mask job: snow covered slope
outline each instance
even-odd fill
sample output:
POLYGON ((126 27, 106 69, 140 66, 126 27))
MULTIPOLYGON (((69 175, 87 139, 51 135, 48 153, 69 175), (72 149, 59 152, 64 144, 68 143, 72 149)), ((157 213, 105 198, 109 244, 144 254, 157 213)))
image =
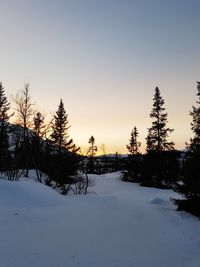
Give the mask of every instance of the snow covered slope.
POLYGON ((140 187, 135 184, 120 182, 119 173, 98 176, 94 176, 97 184, 91 190, 90 194, 86 196, 62 196, 44 185, 30 181, 9 182, 1 179, 0 181, 0 267, 7 267, 136 267, 200 267, 200 220, 183 212, 176 212, 175 208, 169 199, 176 194, 169 190, 162 190, 140 187))

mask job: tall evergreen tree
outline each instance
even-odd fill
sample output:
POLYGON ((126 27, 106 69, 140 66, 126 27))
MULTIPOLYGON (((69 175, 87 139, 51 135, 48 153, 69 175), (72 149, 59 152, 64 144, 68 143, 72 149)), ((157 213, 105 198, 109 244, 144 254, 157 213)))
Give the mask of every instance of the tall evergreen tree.
POLYGON ((197 94, 198 100, 196 101, 197 105, 197 107, 194 107, 193 105, 193 109, 190 113, 190 114, 192 117, 192 119, 191 128, 194 134, 194 137, 190 140, 191 142, 189 148, 189 149, 191 152, 195 152, 200 153, 200 82, 197 82, 197 94))
POLYGON ((178 205, 178 209, 188 211, 196 215, 200 216, 200 159, 200 82, 197 82, 197 96, 198 100, 196 102, 197 106, 192 108, 191 114, 192 118, 191 128, 194 134, 193 138, 191 138, 190 143, 187 148, 186 158, 184 163, 183 170, 183 184, 177 185, 177 191, 185 196, 186 200, 179 200, 175 201, 178 205))
POLYGON ((167 140, 171 132, 174 130, 168 127, 167 126, 168 121, 167 119, 168 115, 165 111, 164 104, 164 100, 161 95, 158 87, 156 87, 154 96, 153 101, 153 108, 150 114, 150 116, 153 120, 151 128, 148 129, 148 134, 146 139, 147 145, 146 149, 147 153, 144 157, 142 171, 142 183, 145 185, 160 187, 169 187, 177 179, 178 167, 177 155, 174 149, 174 143, 167 140))
POLYGON ((131 132, 131 136, 129 142, 128 146, 127 144, 128 153, 129 152, 128 157, 127 174, 125 171, 124 176, 124 180, 139 182, 140 178, 141 159, 139 151, 141 144, 138 140, 138 131, 136 127, 135 126, 131 132))
POLYGON ((164 103, 164 99, 161 96, 160 91, 158 87, 155 88, 155 89, 153 108, 150 114, 150 118, 154 119, 152 123, 152 127, 148 129, 148 135, 146 139, 147 141, 147 151, 155 151, 159 152, 169 150, 173 150, 174 148, 174 143, 172 142, 167 141, 167 139, 170 133, 174 131, 166 126, 168 121, 167 122, 167 118, 168 114, 165 112, 165 108, 163 107, 164 103))
POLYGON ((51 143, 50 150, 45 152, 45 155, 48 155, 49 161, 45 164, 44 171, 48 174, 50 178, 56 182, 57 187, 61 188, 63 194, 67 194, 66 185, 72 182, 72 178, 70 176, 74 175, 78 171, 79 157, 76 152, 80 149, 73 144, 73 139, 69 138, 68 130, 69 128, 68 116, 65 110, 64 105, 62 99, 61 99, 57 110, 54 117, 52 124, 52 133, 50 137, 51 143))
POLYGON ((5 91, 2 82, 0 82, 0 168, 1 170, 5 168, 6 167, 5 164, 8 163, 9 153, 10 155, 9 150, 8 129, 8 121, 10 117, 10 116, 8 113, 10 109, 10 104, 8 101, 6 96, 5 95, 5 91))
POLYGON ((51 135, 51 139, 53 144, 58 147, 57 148, 59 153, 62 152, 62 149, 67 149, 68 151, 72 151, 75 149, 75 145, 73 143, 73 139, 69 139, 68 129, 70 128, 68 120, 68 115, 66 112, 62 99, 61 99, 57 110, 55 115, 54 116, 54 121, 52 127, 53 131, 51 135))

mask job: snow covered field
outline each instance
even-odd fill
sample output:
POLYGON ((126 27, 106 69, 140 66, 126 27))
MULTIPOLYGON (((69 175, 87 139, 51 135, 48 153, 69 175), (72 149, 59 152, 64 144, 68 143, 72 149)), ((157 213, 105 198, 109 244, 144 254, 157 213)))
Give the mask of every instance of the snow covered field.
POLYGON ((176 212, 169 198, 177 195, 169 190, 161 190, 141 187, 136 184, 131 184, 120 181, 119 173, 95 176, 96 185, 90 189, 91 193, 86 196, 62 196, 50 188, 36 182, 23 180, 18 182, 11 182, 0 179, 0 267, 200 267, 200 220, 183 212, 176 212))

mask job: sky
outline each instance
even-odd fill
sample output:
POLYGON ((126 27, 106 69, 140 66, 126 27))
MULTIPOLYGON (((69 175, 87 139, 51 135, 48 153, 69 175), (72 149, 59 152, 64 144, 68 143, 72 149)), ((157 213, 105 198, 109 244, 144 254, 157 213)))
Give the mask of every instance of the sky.
POLYGON ((154 89, 158 86, 165 101, 165 107, 168 114, 168 126, 175 129, 169 139, 175 142, 175 148, 184 149, 192 134, 190 127, 191 118, 188 114, 196 100, 196 81, 200 80, 200 18, 199 14, 200 6, 200 0, 69 0, 0 0, 0 79, 3 83, 7 97, 15 95, 18 90, 23 88, 25 82, 30 82, 32 99, 36 104, 36 108, 47 114, 55 112, 62 97, 70 124, 69 134, 77 145, 82 147, 83 151, 87 149, 90 136, 94 136, 101 155, 103 146, 105 153, 127 153, 126 145, 129 141, 132 128, 137 125, 139 133, 139 138, 142 143, 141 151, 145 151, 147 130, 151 125, 152 121, 149 116, 152 109, 154 89))

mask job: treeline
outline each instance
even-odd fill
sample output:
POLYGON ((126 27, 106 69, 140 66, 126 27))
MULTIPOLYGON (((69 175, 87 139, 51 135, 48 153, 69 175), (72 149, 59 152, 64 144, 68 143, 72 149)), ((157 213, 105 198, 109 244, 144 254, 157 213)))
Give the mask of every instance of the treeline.
POLYGON ((12 99, 15 112, 11 114, 10 112, 11 106, 5 94, 5 90, 1 82, 0 84, 0 171, 8 180, 18 180, 22 172, 27 178, 30 169, 35 169, 36 171, 38 181, 60 188, 62 193, 66 193, 67 189, 66 185, 69 185, 75 182, 72 177, 77 173, 78 168, 81 158, 77 152, 79 149, 74 143, 72 137, 71 139, 68 133, 69 126, 68 117, 62 99, 61 99, 57 110, 48 123, 45 123, 45 116, 41 112, 34 109, 34 105, 31 99, 29 84, 25 84, 24 89, 20 90, 12 99), (14 124, 10 124, 9 121, 12 116, 16 118, 14 124), (47 174, 45 180, 44 178, 43 173, 47 174))
POLYGON ((168 140, 169 135, 175 130, 170 128, 167 125, 168 121, 166 112, 164 106, 164 100, 161 95, 158 87, 156 87, 154 96, 153 101, 153 107, 149 117, 152 119, 152 124, 150 128, 148 128, 148 134, 146 138, 146 154, 142 155, 139 151, 141 144, 138 140, 138 135, 139 135, 136 125, 131 133, 131 137, 127 146, 128 152, 128 160, 127 171, 124 175, 124 179, 141 183, 142 185, 155 187, 162 188, 169 188, 176 184, 179 176, 180 160, 180 153, 174 149, 174 143, 168 140))
POLYGON ((200 82, 197 82, 197 104, 190 113, 192 119, 191 128, 194 134, 186 148, 185 152, 178 151, 174 148, 174 144, 169 138, 174 129, 168 128, 168 115, 164 106, 165 103, 157 86, 155 92, 153 99, 153 107, 149 117, 152 119, 152 124, 148 131, 146 139, 146 154, 141 154, 140 149, 139 133, 136 126, 132 129, 129 144, 127 145, 128 157, 120 158, 117 153, 114 157, 110 157, 106 154, 100 157, 95 157, 97 147, 95 144, 95 139, 92 135, 89 140, 89 147, 86 156, 81 155, 80 150, 74 143, 68 132, 70 126, 62 98, 56 111, 50 120, 46 122, 44 114, 34 109, 34 105, 31 99, 29 84, 25 84, 24 89, 20 90, 12 99, 15 112, 11 114, 11 107, 6 95, 2 83, 0 83, 0 172, 9 180, 19 180, 22 170, 27 177, 30 169, 35 169, 38 181, 42 182, 59 189, 65 195, 70 189, 75 193, 86 193, 88 185, 94 183, 88 179, 87 173, 96 173, 98 174, 120 170, 123 171, 123 180, 125 181, 141 183, 140 185, 161 188, 170 188, 182 194, 185 198, 181 200, 173 200, 180 210, 186 210, 196 215, 200 216, 200 105, 200 82), (8 123, 13 115, 16 119, 14 124, 8 123), (77 174, 81 171, 86 177, 77 174))
POLYGON ((155 92, 153 100, 153 107, 149 117, 152 119, 152 124, 150 128, 148 128, 148 134, 146 138, 146 154, 141 154, 139 150, 141 144, 138 140, 138 131, 136 127, 133 128, 129 142, 127 146, 128 152, 128 160, 125 172, 123 178, 126 181, 137 182, 144 186, 148 186, 160 188, 170 188, 182 194, 185 198, 183 199, 173 200, 178 207, 179 210, 185 210, 191 212, 192 214, 200 216, 200 82, 197 82, 197 106, 192 108, 190 114, 192 118, 191 128, 194 134, 194 137, 190 139, 190 143, 187 144, 185 152, 178 151, 174 149, 174 143, 168 139, 173 130, 167 126, 168 121, 167 117, 168 117, 164 107, 164 100, 161 95, 158 87, 155 88, 155 92))

